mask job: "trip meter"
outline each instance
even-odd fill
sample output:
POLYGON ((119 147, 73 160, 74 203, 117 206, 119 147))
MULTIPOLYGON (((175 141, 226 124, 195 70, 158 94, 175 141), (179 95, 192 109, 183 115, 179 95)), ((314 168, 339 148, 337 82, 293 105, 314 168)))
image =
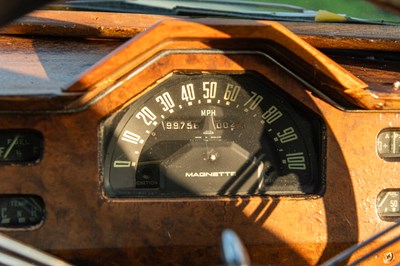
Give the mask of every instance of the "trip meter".
POLYGON ((108 119, 104 124, 104 150, 103 169, 105 194, 110 197, 167 197, 261 195, 290 195, 321 194, 324 188, 322 143, 323 125, 319 117, 298 104, 288 96, 284 95, 265 79, 252 73, 234 75, 220 74, 174 74, 159 84, 139 99, 108 119))

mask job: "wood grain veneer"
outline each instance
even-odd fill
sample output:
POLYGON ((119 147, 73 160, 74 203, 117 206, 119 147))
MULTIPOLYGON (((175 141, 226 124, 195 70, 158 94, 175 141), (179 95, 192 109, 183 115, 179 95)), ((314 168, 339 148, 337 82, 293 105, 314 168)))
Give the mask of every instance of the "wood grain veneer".
MULTIPOLYGON (((28 166, 2 166, 0 178, 5 181, 0 188, 0 193, 32 193, 42 196, 46 203, 47 219, 40 229, 29 232, 12 232, 10 235, 76 263, 87 262, 102 264, 109 258, 122 265, 129 263, 146 264, 194 264, 201 265, 218 262, 218 251, 219 235, 224 228, 231 228, 238 232, 249 249, 254 262, 277 265, 298 265, 315 264, 326 259, 352 244, 362 240, 391 224, 379 220, 375 210, 375 200, 381 189, 400 187, 400 183, 397 177, 397 163, 384 162, 375 153, 375 138, 380 129, 388 127, 400 127, 400 123, 395 113, 363 113, 343 112, 314 97, 292 78, 279 75, 283 79, 274 82, 287 84, 286 90, 304 104, 321 115, 327 123, 327 190, 323 197, 309 200, 282 198, 229 198, 198 200, 165 200, 147 201, 139 200, 111 201, 101 196, 100 170, 98 158, 100 149, 98 136, 100 123, 108 113, 114 110, 133 93, 128 86, 107 96, 85 111, 67 115, 0 115, 0 128, 33 128, 43 132, 45 139, 45 156, 39 164, 28 166)), ((135 77, 132 83, 141 85, 146 76, 164 74, 152 68, 135 77)), ((263 63, 264 71, 274 73, 275 69, 263 63)), ((238 68, 232 60, 227 60, 231 67, 238 68)), ((375 259, 378 266, 382 260, 375 259)))
MULTIPOLYGON (((141 65, 151 60, 163 51, 174 50, 198 50, 205 51, 209 50, 236 51, 252 51, 265 53, 271 56, 297 75, 330 96, 351 104, 357 104, 363 107, 368 107, 365 102, 359 101, 362 95, 367 95, 366 84, 352 75, 314 48, 280 25, 274 22, 248 21, 234 20, 230 21, 213 19, 200 19, 198 20, 168 20, 157 24, 143 34, 133 39, 104 59, 82 75, 78 80, 64 91, 69 92, 87 91, 91 93, 95 89, 101 91, 100 87, 112 86, 120 80, 129 71, 133 71, 141 65)), ((82 105, 86 101, 79 101, 82 105)))
MULTIPOLYGON (((2 98, 0 109, 12 111, 23 111, 64 110, 68 104, 84 93, 61 93, 77 75, 97 62, 99 58, 104 57, 119 45, 127 38, 138 34, 165 17, 161 16, 91 12, 38 11, 3 29, 3 33, 20 35, 22 37, 4 36, 0 42, 0 47, 10 52, 0 54, 0 62, 5 68, 0 70, 6 74, 2 80, 2 92, 8 96, 2 98), (63 35, 64 39, 29 37, 20 34, 33 34, 37 36, 58 36, 63 35), (90 29, 115 33, 114 35, 100 34, 92 34, 90 29), (104 39, 81 40, 88 37, 104 39), (111 41, 103 38, 122 38, 111 41), (32 69, 39 69, 32 75, 32 69), (124 35, 125 30, 129 30, 129 34, 124 35), (65 39, 66 35, 75 39, 65 39), (52 99, 52 104, 48 104, 48 99, 52 99), (22 58, 17 61, 15 56, 22 58)), ((398 63, 392 58, 399 58, 395 51, 399 51, 398 27, 388 26, 333 24, 319 24, 316 28, 314 23, 282 23, 315 47, 323 49, 329 56, 332 49, 352 52, 365 51, 369 53, 365 57, 370 60, 368 69, 360 64, 360 60, 349 54, 343 66, 352 73, 371 86, 365 94, 352 94, 356 98, 365 97, 369 108, 376 109, 397 109, 397 102, 396 92, 392 89, 394 84, 398 79, 398 63), (378 50, 386 51, 388 60, 382 61, 374 59, 378 50), (388 64, 392 64, 395 68, 385 69, 388 64), (379 75, 380 83, 373 77, 379 75)))

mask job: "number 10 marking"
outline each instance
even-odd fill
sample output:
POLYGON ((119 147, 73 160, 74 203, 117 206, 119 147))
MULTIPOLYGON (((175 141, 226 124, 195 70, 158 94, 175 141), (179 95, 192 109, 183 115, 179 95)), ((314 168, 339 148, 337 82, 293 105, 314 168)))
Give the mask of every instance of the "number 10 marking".
POLYGON ((140 138, 140 136, 130 131, 126 130, 125 130, 121 139, 124 141, 126 141, 135 144, 141 143, 145 142, 140 138))

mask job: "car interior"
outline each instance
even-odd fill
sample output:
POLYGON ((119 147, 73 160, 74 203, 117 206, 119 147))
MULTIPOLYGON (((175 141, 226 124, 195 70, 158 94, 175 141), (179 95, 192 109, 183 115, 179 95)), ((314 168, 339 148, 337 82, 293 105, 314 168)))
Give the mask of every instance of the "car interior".
MULTIPOLYGON (((400 180, 398 171, 400 158, 400 21, 369 20, 323 10, 312 10, 278 2, 208 0, 204 1, 133 1, 35 1, 20 0, 0 4, 0 157, 0 265, 398 265, 400 261, 400 180)), ((399 17, 400 3, 395 0, 390 3, 375 1, 361 1, 399 17)))

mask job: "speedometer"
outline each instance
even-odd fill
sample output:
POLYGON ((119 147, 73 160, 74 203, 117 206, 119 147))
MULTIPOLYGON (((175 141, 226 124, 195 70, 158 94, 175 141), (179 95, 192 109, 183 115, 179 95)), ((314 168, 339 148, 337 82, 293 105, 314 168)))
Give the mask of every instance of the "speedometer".
POLYGON ((214 73, 174 73, 158 83, 144 95, 105 121, 103 128, 104 141, 102 166, 105 194, 109 197, 187 197, 210 196, 288 195, 320 194, 324 191, 323 144, 324 126, 319 116, 302 106, 289 96, 282 93, 271 83, 255 73, 228 74, 214 73))

